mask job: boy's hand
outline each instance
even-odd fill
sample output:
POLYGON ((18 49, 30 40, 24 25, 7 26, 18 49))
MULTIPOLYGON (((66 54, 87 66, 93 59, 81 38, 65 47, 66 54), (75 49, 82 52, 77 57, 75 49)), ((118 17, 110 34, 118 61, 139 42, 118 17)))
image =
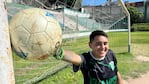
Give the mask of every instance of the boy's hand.
POLYGON ((57 59, 59 60, 63 59, 64 55, 64 50, 60 47, 58 48, 57 48, 53 56, 57 59))
POLYGON ((64 55, 64 51, 61 47, 60 42, 57 42, 55 46, 55 50, 53 55, 56 59, 60 60, 63 59, 64 55))

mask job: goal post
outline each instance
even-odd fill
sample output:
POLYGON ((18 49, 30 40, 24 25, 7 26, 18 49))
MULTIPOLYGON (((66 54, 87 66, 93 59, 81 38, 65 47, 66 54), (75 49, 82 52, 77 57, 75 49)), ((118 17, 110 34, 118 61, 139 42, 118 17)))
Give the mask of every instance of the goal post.
POLYGON ((0 0, 0 19, 1 17, 0 22, 0 78, 1 76, 0 80, 0 84, 15 84, 14 73, 13 69, 12 54, 10 42, 9 32, 8 21, 7 16, 6 3, 5 5, 6 1, 4 0, 0 0))
POLYGON ((131 34, 130 36, 131 32, 131 26, 130 28, 131 24, 130 19, 130 14, 123 2, 122 0, 118 0, 119 2, 126 14, 128 19, 128 52, 132 51, 131 50, 131 34))

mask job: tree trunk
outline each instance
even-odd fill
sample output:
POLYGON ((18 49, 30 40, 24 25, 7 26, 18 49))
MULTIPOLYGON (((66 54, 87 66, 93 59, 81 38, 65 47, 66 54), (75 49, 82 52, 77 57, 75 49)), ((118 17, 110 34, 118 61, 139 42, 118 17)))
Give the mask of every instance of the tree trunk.
POLYGON ((12 55, 10 41, 9 31, 8 22, 7 14, 6 5, 6 1, 4 0, 0 0, 0 84, 15 84, 14 75, 13 68, 12 55))

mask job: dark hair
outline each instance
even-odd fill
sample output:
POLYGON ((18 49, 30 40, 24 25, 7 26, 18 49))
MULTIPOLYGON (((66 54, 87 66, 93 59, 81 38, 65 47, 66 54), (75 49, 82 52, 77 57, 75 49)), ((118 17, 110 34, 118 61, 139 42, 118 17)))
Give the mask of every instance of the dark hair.
POLYGON ((89 40, 90 38, 90 42, 92 42, 94 40, 95 36, 104 36, 108 38, 108 36, 104 31, 100 30, 97 30, 93 31, 90 35, 89 40))

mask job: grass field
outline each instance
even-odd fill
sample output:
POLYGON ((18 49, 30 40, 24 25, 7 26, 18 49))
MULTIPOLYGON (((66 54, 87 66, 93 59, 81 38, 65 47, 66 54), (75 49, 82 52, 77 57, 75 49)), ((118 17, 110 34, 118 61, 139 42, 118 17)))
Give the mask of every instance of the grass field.
MULTIPOLYGON (((148 53, 149 46, 149 42, 148 35, 149 37, 149 32, 132 32, 131 35, 131 53, 129 53, 125 51, 120 53, 116 53, 117 58, 118 62, 118 65, 119 71, 124 79, 126 79, 130 77, 139 77, 141 73, 144 73, 149 70, 149 62, 144 62, 136 60, 135 58, 140 55, 145 56, 149 56, 149 51, 148 53)), ((74 73, 72 70, 72 66, 71 65, 66 68, 60 71, 54 75, 43 80, 38 83, 39 84, 83 84, 83 78, 81 72, 74 73)), ((80 53, 89 50, 88 45, 88 39, 86 36, 85 38, 73 39, 69 41, 65 42, 64 41, 63 48, 65 49, 69 49, 74 51, 78 53, 80 53)), ((127 40, 123 38, 127 38, 127 33, 125 32, 120 32, 119 35, 115 40, 120 39, 122 39, 117 41, 119 43, 121 43, 117 46, 114 45, 115 43, 111 41, 114 41, 114 39, 108 38, 111 40, 110 43, 110 47, 112 47, 116 52, 120 50, 124 50, 122 48, 127 45, 126 44, 127 40)), ((112 33, 108 33, 110 37, 111 35, 111 38, 113 34, 112 33)))

